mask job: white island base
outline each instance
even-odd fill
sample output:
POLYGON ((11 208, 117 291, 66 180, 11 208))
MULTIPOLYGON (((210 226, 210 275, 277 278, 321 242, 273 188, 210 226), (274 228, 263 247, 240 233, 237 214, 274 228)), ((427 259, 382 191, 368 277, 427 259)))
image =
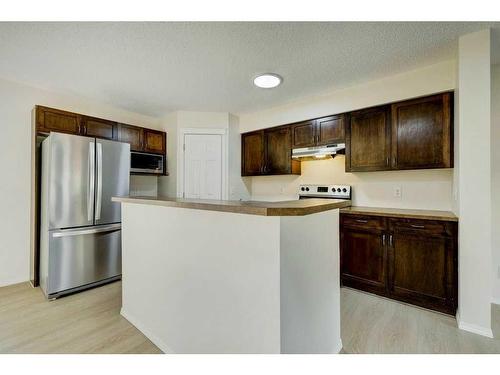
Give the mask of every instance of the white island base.
POLYGON ((269 216, 162 206, 122 201, 123 302, 121 314, 141 331, 165 353, 338 353, 342 347, 340 334, 339 267, 339 209, 334 209, 302 216, 269 216))

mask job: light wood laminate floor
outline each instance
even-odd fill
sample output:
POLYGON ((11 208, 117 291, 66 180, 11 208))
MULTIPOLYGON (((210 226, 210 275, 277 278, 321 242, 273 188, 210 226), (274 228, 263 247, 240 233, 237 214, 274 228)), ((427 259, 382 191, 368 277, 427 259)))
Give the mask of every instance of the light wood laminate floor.
POLYGON ((0 288, 0 353, 162 353, 159 349, 153 344, 139 331, 120 315, 121 301, 121 281, 58 299, 54 301, 47 301, 39 288, 33 288, 27 283, 0 288))
POLYGON ((492 339, 458 329, 456 320, 452 317, 426 310, 362 292, 346 288, 341 288, 341 334, 345 353, 500 353, 500 306, 492 304, 493 332, 496 338, 492 339))
MULTIPOLYGON (((119 314, 121 303, 121 282, 116 282, 111 284, 49 302, 44 297, 38 288, 34 289, 27 283, 0 288, 0 353, 158 353, 162 352, 140 332, 119 314)), ((342 338, 345 353, 500 353, 500 306, 493 305, 493 328, 496 339, 491 339, 459 330, 454 318, 350 289, 341 288, 342 338)))

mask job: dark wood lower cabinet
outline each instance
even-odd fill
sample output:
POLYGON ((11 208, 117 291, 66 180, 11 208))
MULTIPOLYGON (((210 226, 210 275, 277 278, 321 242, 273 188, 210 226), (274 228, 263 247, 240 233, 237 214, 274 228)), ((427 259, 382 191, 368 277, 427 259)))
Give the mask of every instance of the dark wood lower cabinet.
POLYGON ((458 278, 457 265, 457 222, 397 218, 363 217, 356 219, 357 215, 341 214, 341 284, 347 286, 445 313, 454 315, 457 307, 458 278), (380 222, 381 229, 372 229, 375 218, 380 222), (365 220, 368 225, 363 227, 365 220))
POLYGON ((343 282, 357 288, 379 294, 385 294, 386 290, 386 274, 387 266, 384 243, 385 241, 382 232, 377 230, 368 230, 346 227, 341 231, 342 250, 341 265, 343 282))

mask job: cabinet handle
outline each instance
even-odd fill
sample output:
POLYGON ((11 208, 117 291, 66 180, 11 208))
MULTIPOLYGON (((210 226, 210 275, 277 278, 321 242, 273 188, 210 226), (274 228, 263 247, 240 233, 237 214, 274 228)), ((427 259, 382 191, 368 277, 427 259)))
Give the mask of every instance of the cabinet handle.
POLYGON ((386 159, 386 165, 389 166, 390 165, 390 161, 388 156, 386 159))
POLYGON ((384 248, 386 244, 386 236, 384 233, 382 236, 382 241, 384 248))
POLYGON ((425 225, 421 225, 411 224, 409 225, 413 228, 424 229, 425 227, 425 225))
POLYGON ((357 219, 354 221, 361 223, 368 223, 368 220, 365 220, 357 219))
POLYGON ((393 246, 393 235, 391 234, 389 238, 389 242, 391 247, 393 246))

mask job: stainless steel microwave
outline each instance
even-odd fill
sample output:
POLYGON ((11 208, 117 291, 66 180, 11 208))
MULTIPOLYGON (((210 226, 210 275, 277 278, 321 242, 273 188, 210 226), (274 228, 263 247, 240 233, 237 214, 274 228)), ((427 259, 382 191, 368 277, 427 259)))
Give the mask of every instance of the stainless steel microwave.
POLYGON ((164 168, 164 157, 163 155, 144 153, 131 151, 131 166, 130 171, 133 173, 142 173, 159 174, 163 174, 164 168))

